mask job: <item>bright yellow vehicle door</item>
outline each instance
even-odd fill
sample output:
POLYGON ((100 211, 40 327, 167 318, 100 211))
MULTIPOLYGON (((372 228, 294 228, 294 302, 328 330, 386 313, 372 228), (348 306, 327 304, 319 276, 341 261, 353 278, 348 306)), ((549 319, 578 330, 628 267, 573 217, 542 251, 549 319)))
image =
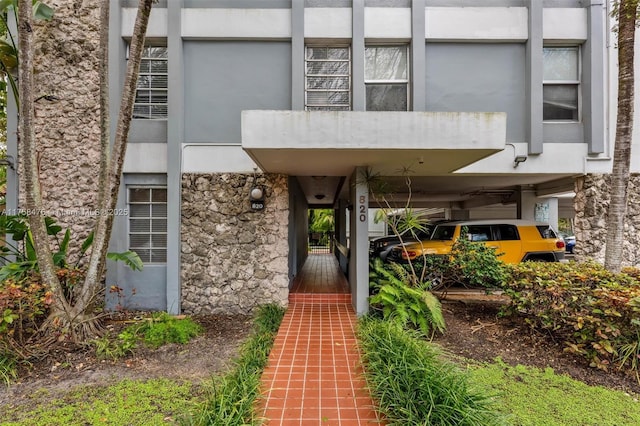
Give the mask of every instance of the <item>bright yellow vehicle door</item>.
POLYGON ((495 241, 491 241, 491 245, 497 246, 496 250, 498 254, 502 253, 499 257, 499 259, 506 263, 519 263, 522 259, 524 255, 522 248, 522 244, 517 227, 518 226, 506 224, 501 224, 497 225, 493 225, 492 227, 497 240, 495 241))

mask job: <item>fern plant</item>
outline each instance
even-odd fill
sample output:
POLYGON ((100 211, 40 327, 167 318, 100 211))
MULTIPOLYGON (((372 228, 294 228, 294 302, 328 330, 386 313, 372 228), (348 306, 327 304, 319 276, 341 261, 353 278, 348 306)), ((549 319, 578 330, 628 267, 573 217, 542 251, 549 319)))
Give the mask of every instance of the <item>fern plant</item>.
POLYGON ((380 259, 375 259, 371 265, 370 282, 370 287, 373 291, 369 301, 372 309, 379 312, 384 318, 398 323, 404 327, 408 326, 419 330, 426 335, 435 332, 444 332, 445 324, 440 302, 429 290, 430 283, 420 283, 411 287, 410 273, 400 265, 390 264, 390 270, 386 269, 380 259))

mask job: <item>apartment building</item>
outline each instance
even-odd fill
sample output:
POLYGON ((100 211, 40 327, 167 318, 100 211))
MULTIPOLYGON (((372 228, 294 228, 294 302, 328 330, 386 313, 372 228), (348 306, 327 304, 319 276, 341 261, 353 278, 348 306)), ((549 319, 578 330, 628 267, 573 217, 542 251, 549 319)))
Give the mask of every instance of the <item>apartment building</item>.
MULTIPOLYGON (((143 272, 132 272, 122 265, 110 264, 106 283, 124 289, 119 298, 107 294, 108 303, 176 312, 246 312, 265 301, 286 304, 289 291, 307 256, 307 211, 311 208, 335 208, 336 238, 349 249, 349 259, 339 253, 339 261, 349 279, 354 307, 359 314, 367 311, 368 281, 368 209, 377 207, 378 198, 370 192, 371 175, 387 182, 386 199, 402 204, 410 195, 405 176, 411 176, 411 205, 441 211, 449 219, 504 217, 544 220, 556 225, 559 217, 575 217, 578 237, 585 256, 601 256, 606 174, 610 172, 615 118, 615 52, 605 0, 161 0, 152 11, 140 75, 119 204, 129 215, 116 216, 111 251, 136 250, 146 264, 143 272)), ((112 3, 110 30, 110 97, 119 100, 137 1, 123 0, 112 3)), ((634 250, 628 250, 628 263, 637 263, 634 250)), ((112 116, 117 115, 118 102, 112 102, 112 116)))

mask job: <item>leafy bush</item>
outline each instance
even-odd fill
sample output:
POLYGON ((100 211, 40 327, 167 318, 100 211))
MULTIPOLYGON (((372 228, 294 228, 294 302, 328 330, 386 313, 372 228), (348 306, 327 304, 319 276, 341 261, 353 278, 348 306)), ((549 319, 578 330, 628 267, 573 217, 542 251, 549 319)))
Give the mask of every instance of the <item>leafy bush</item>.
POLYGON ((469 241, 466 237, 466 232, 463 228, 462 234, 453 245, 449 255, 427 255, 418 260, 414 260, 414 267, 422 280, 431 282, 431 289, 445 289, 454 286, 494 288, 502 286, 508 275, 508 268, 500 259, 494 248, 481 243, 469 241))
POLYGON ((261 422, 254 416, 255 400, 260 396, 260 377, 268 361, 268 356, 284 314, 284 309, 274 305, 265 305, 260 308, 257 314, 253 333, 242 347, 234 369, 226 375, 213 380, 209 392, 209 396, 198 415, 191 420, 189 424, 198 425, 225 425, 231 426, 240 425, 257 424, 261 422))
POLYGON ((0 342, 12 347, 15 345, 8 343, 22 344, 26 342, 32 334, 36 332, 42 319, 45 317, 52 295, 41 283, 38 274, 32 274, 21 279, 6 279, 0 283, 0 342))
POLYGON ((629 269, 624 273, 616 274, 608 271, 602 266, 594 262, 578 263, 548 263, 526 262, 512 266, 512 279, 505 283, 505 294, 511 297, 511 304, 504 310, 505 314, 517 313, 526 316, 526 321, 533 327, 549 331, 567 345, 566 350, 586 357, 592 366, 605 370, 613 364, 637 371, 640 352, 640 284, 638 271, 629 269))
POLYGON ((115 339, 110 336, 104 336, 92 341, 98 357, 105 359, 117 359, 132 354, 140 341, 153 348, 157 348, 168 343, 185 344, 195 337, 202 333, 202 327, 189 318, 179 318, 163 312, 155 314, 139 323, 133 324, 124 329, 115 339))
POLYGON ((362 319, 359 323, 357 334, 362 352, 365 373, 371 388, 372 394, 385 418, 385 423, 391 425, 422 425, 461 426, 465 425, 484 426, 502 424, 501 418, 493 409, 492 397, 472 387, 467 376, 452 364, 442 360, 441 354, 437 347, 423 340, 414 332, 407 331, 392 322, 380 321, 370 317, 362 319))
POLYGON ((185 344, 195 337, 202 333, 202 327, 189 318, 177 318, 163 312, 154 315, 148 320, 144 324, 138 332, 143 336, 144 343, 151 347, 156 348, 168 343, 174 343, 185 344))
POLYGON ((405 327, 409 325, 418 329, 426 335, 432 331, 444 332, 445 324, 439 300, 428 291, 429 283, 418 284, 414 286, 410 285, 411 281, 408 276, 408 272, 401 266, 393 263, 388 265, 390 270, 386 269, 380 259, 374 259, 370 272, 370 288, 373 294, 369 300, 371 308, 380 312, 384 318, 394 321, 405 327))

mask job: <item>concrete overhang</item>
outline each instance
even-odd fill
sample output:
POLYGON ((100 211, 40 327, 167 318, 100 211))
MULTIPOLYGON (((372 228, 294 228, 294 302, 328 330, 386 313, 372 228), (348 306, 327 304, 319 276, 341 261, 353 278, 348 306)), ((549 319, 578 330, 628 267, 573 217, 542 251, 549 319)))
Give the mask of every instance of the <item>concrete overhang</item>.
POLYGON ((401 175, 404 168, 415 166, 428 170, 429 174, 447 174, 504 149, 506 141, 506 113, 500 112, 369 112, 347 111, 292 111, 248 110, 242 112, 242 147, 260 167, 264 172, 279 173, 297 176, 349 176, 356 166, 369 167, 382 175, 390 176, 401 175))

